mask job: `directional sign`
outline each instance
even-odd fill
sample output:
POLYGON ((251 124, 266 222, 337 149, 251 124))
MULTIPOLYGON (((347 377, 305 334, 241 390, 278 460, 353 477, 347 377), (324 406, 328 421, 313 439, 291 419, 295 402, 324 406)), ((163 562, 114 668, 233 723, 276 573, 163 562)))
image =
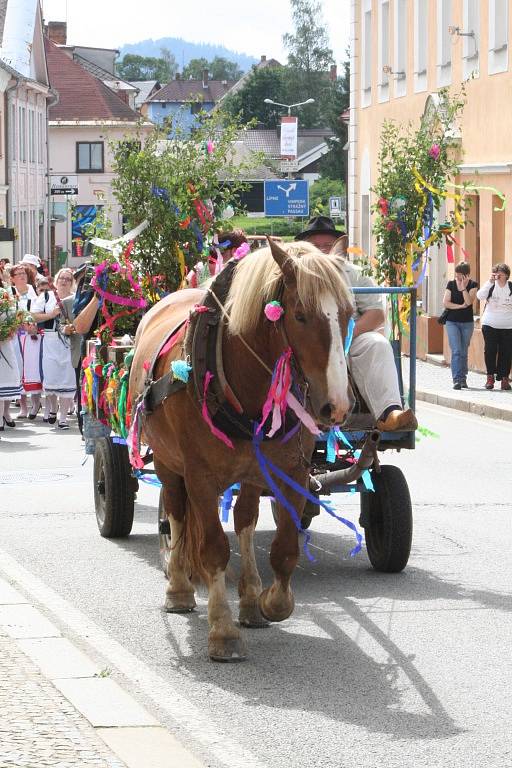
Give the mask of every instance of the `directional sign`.
POLYGON ((65 175, 59 176, 55 175, 51 175, 50 195, 78 195, 78 176, 76 175, 69 176, 65 175))
POLYGON ((265 198, 265 216, 300 216, 305 217, 309 216, 309 188, 308 181, 304 180, 268 180, 264 182, 265 198))

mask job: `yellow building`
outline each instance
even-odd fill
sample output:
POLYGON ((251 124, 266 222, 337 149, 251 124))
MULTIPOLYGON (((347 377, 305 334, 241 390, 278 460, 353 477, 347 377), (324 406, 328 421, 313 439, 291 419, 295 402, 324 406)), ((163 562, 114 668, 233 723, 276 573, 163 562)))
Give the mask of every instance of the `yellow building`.
MULTIPOLYGON (((509 205, 503 213, 493 210, 501 204, 492 191, 482 190, 473 195, 466 228, 458 238, 468 254, 473 276, 481 284, 487 280, 493 263, 505 261, 512 265, 512 114, 510 107, 512 94, 512 58, 509 51, 512 23, 508 0, 351 0, 351 101, 349 139, 349 186, 350 240, 368 253, 372 252, 370 205, 374 202, 370 189, 377 179, 377 161, 382 123, 387 119, 418 122, 436 99, 436 93, 441 87, 452 86, 456 89, 466 80, 467 101, 460 127, 461 159, 459 180, 497 188, 506 195, 509 205)), ((427 277, 420 291, 424 314, 419 329, 419 356, 442 351, 441 329, 433 318, 442 312, 442 299, 446 282, 453 277, 453 266, 447 264, 445 247, 432 249, 427 277)), ((481 334, 477 323, 470 354, 471 368, 484 371, 481 334)), ((450 353, 444 340, 445 356, 450 353)), ((456 261, 463 256, 456 252, 456 261)))

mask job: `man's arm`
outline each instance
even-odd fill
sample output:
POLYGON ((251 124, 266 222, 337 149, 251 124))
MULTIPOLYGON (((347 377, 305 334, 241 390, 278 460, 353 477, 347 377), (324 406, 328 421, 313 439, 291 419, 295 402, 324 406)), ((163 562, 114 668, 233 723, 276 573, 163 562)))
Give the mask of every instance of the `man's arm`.
POLYGON ((74 327, 76 332, 80 334, 86 334, 90 329, 93 323, 97 313, 99 305, 98 296, 94 296, 86 306, 79 314, 73 322, 74 327))
POLYGON ((385 317, 383 309, 368 309, 356 320, 353 335, 355 337, 365 332, 374 331, 379 329, 385 324, 385 317))

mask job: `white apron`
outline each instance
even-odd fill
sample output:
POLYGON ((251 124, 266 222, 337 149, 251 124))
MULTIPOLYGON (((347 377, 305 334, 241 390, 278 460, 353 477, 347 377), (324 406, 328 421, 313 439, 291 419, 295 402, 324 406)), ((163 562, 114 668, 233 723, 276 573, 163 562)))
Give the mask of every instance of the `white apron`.
POLYGON ((16 350, 19 368, 21 373, 22 383, 24 394, 40 393, 42 389, 42 347, 41 345, 42 337, 39 333, 33 337, 23 331, 18 334, 18 343, 16 346, 16 350))
POLYGON ((0 400, 5 400, 9 401, 16 398, 19 398, 22 393, 21 378, 16 352, 15 350, 18 345, 16 337, 15 338, 0 342, 0 400))
POLYGON ((76 374, 71 362, 71 354, 69 338, 54 331, 45 330, 42 343, 42 356, 43 386, 46 394, 56 394, 65 397, 73 398, 76 390, 76 374))

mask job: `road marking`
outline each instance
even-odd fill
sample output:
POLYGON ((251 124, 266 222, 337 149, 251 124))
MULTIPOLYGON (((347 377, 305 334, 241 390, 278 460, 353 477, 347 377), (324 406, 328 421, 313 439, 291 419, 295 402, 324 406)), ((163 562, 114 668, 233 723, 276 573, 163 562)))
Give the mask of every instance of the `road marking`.
MULTIPOLYGON (((177 725, 203 747, 207 756, 214 757, 219 765, 229 768, 267 768, 269 766, 233 740, 219 728, 217 724, 181 694, 176 687, 150 669, 147 665, 110 636, 98 625, 20 564, 0 548, 0 570, 53 615, 61 624, 66 626, 98 653, 113 667, 117 669, 148 697, 162 711, 172 718, 177 725)), ((214 678, 214 669, 212 665, 212 678, 214 678)))

